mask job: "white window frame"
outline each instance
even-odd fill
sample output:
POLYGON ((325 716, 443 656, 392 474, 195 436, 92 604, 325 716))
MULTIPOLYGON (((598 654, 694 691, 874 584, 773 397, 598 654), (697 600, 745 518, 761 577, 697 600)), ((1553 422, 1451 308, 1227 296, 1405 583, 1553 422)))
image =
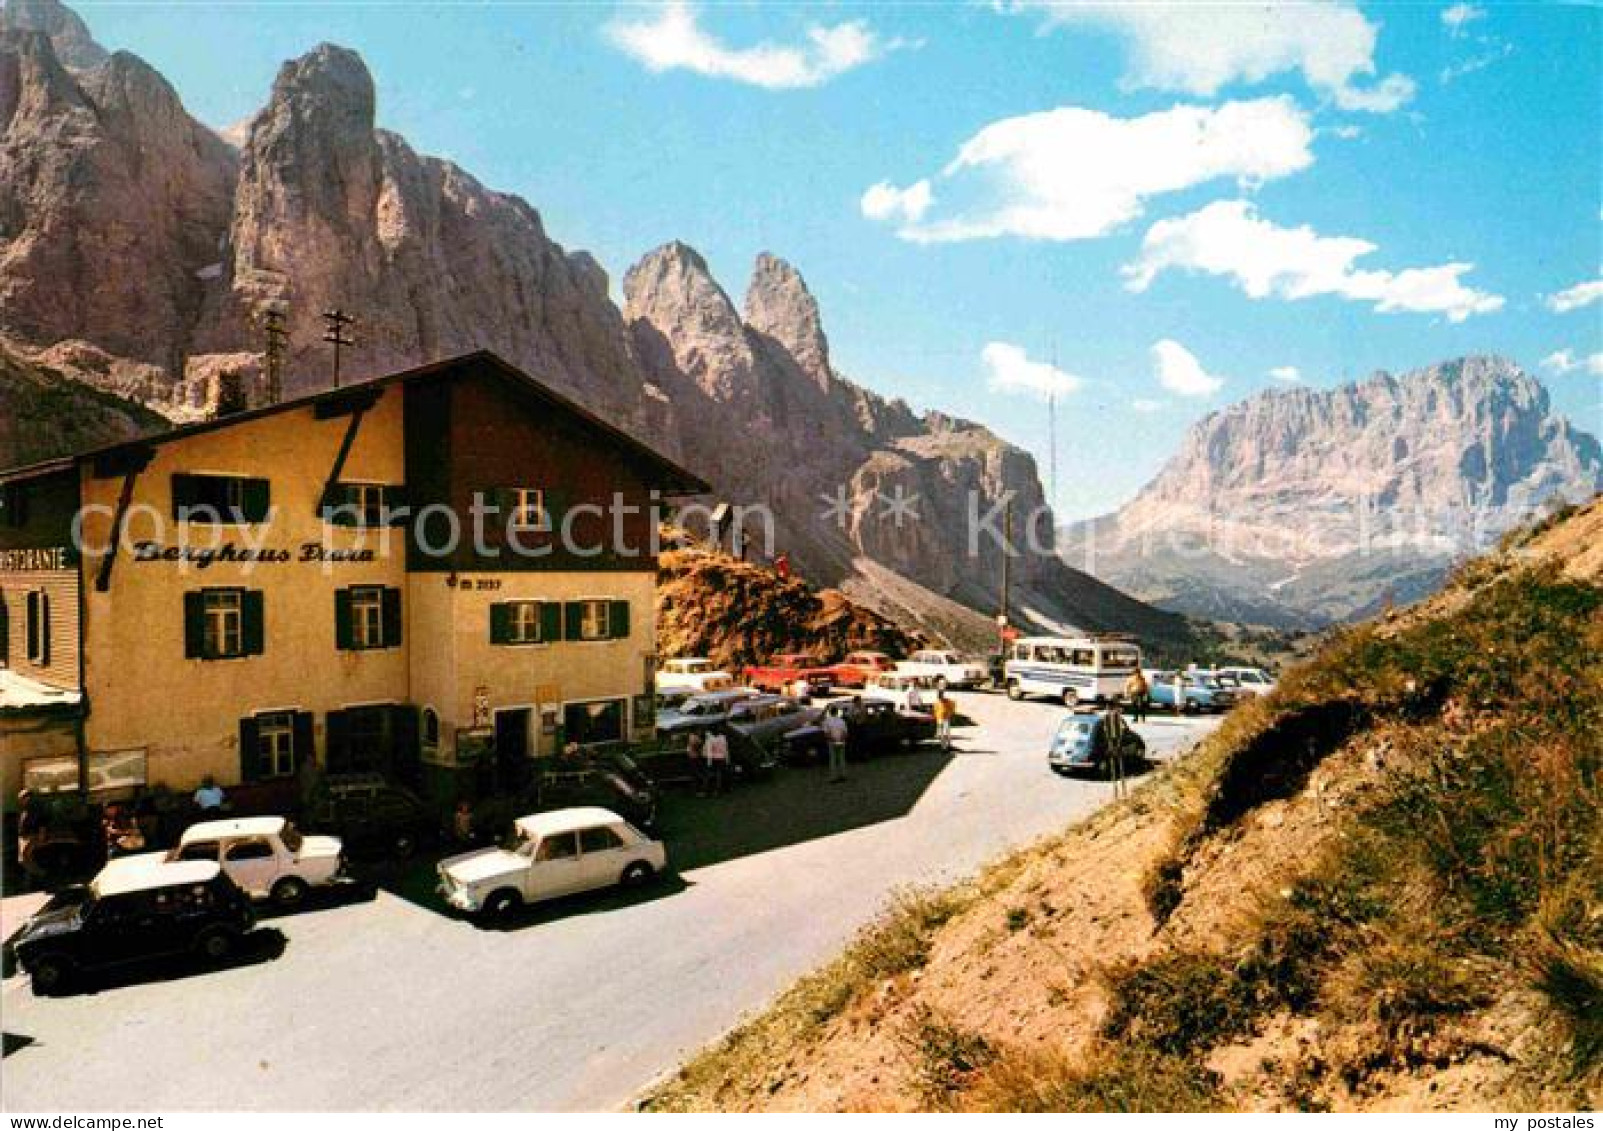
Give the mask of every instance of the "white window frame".
POLYGON ((512 529, 529 530, 545 530, 549 528, 549 517, 545 504, 544 489, 529 487, 514 487, 510 489, 513 497, 509 525, 512 529), (532 522, 530 518, 531 512, 533 516, 532 522))
POLYGON ((580 642, 602 642, 614 639, 611 635, 610 613, 611 599, 605 598, 581 598, 577 601, 582 607, 579 638, 580 642), (599 607, 599 635, 588 630, 597 622, 592 621, 592 613, 599 607))
POLYGON ((203 655, 207 658, 236 658, 244 655, 244 607, 243 590, 234 588, 204 590, 202 599, 203 621, 203 655))
POLYGON ((351 640, 353 648, 359 650, 379 649, 387 646, 384 637, 384 591, 382 586, 363 586, 352 586, 350 592, 351 640))
POLYGON ((347 481, 344 485, 352 493, 346 505, 351 506, 361 525, 365 527, 381 526, 386 523, 388 504, 388 485, 383 483, 347 481))
POLYGON ((509 644, 523 645, 544 643, 541 630, 542 620, 542 602, 535 600, 514 600, 506 603, 512 607, 509 644))
POLYGON ((295 747, 295 711, 284 709, 256 713, 258 755, 264 757, 270 764, 270 769, 263 778, 280 778, 292 776, 296 772, 297 754, 295 747), (268 746, 270 739, 274 744, 270 751, 268 746))

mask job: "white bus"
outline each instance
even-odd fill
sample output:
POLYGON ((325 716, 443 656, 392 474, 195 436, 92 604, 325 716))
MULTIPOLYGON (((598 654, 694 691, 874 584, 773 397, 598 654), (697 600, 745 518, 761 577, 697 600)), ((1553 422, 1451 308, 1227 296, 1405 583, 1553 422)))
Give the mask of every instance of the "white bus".
POLYGON ((1004 686, 1010 698, 1016 700, 1035 695, 1055 698, 1070 706, 1080 702, 1107 702, 1119 699, 1129 676, 1141 666, 1140 647, 1128 636, 1108 634, 1074 638, 1028 637, 1016 640, 1008 650, 1004 668, 1004 686))

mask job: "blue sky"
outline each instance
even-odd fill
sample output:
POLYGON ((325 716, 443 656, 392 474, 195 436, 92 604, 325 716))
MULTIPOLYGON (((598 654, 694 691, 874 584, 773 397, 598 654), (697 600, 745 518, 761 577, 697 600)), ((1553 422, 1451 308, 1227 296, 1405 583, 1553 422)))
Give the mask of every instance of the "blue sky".
POLYGON ((700 248, 738 304, 755 254, 768 249, 796 263, 821 301, 837 368, 875 390, 977 418, 1047 461, 1043 388, 1059 389, 1059 514, 1075 518, 1117 506, 1157 470, 1191 420, 1266 387, 1321 386, 1473 352, 1503 352, 1546 380, 1557 406, 1584 428, 1603 433, 1603 224, 1603 26, 1597 6, 1492 4, 1092 5, 1070 9, 1013 0, 995 4, 75 4, 101 43, 140 54, 169 77, 197 117, 225 127, 261 107, 279 63, 327 40, 360 50, 377 79, 380 123, 538 207, 558 241, 593 251, 615 278, 648 249, 675 237, 700 248))

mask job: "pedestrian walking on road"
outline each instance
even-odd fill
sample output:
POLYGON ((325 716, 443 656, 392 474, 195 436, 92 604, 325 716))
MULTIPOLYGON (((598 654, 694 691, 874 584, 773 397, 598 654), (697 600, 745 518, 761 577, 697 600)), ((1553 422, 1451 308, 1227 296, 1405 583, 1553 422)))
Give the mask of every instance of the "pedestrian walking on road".
POLYGON ((829 782, 843 782, 847 780, 846 769, 846 753, 849 734, 849 728, 844 718, 837 714, 832 713, 826 715, 821 726, 828 745, 829 775, 829 782))
POLYGON ((955 702, 948 697, 943 689, 938 689, 933 707, 933 712, 936 723, 936 737, 942 751, 949 752, 951 748, 951 730, 956 711, 955 702))
POLYGON ((1125 682, 1124 695, 1130 706, 1133 721, 1140 723, 1146 721, 1150 694, 1150 688, 1142 671, 1138 667, 1125 682))

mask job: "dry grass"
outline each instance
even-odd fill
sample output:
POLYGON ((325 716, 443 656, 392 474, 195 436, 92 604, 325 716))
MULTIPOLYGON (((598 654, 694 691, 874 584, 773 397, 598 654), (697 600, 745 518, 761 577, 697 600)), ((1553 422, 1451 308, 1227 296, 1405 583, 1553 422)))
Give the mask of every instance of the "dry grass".
POLYGON ((966 1111, 1023 1113, 1078 1112, 1192 1112, 1217 1110, 1223 1105, 1215 1075, 1187 1059, 1165 1054, 1144 1046, 1104 1043, 1093 1046, 1084 1056, 1072 1060, 1062 1053, 1004 1050, 976 1075, 961 1101, 966 1111))

